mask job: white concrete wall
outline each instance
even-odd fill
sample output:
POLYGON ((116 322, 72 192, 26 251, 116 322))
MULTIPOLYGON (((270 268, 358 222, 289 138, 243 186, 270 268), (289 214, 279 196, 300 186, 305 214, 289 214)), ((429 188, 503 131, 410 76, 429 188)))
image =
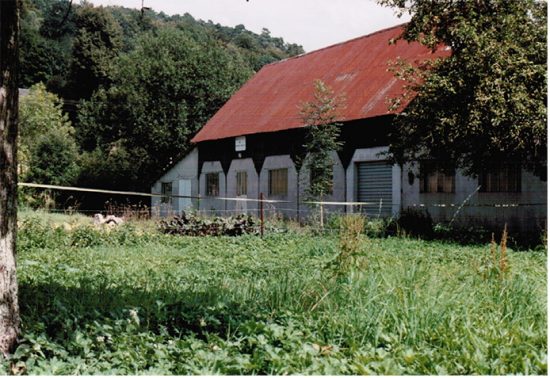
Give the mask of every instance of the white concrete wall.
MULTIPOLYGON (((227 177, 227 196, 232 198, 237 197, 236 188, 237 190, 237 184, 236 180, 237 172, 245 171, 247 174, 247 195, 242 198, 255 199, 259 199, 259 184, 258 179, 259 177, 257 173, 252 159, 250 157, 246 159, 236 159, 231 162, 227 177)), ((249 213, 254 215, 258 215, 258 203, 250 201, 227 201, 227 210, 233 210, 236 214, 245 213, 249 213)))
MULTIPOLYGON (((161 194, 162 183, 172 183, 172 194, 178 195, 179 191, 179 186, 180 180, 190 180, 191 184, 191 196, 198 196, 198 181, 197 177, 198 171, 198 149, 195 148, 186 156, 169 170, 155 182, 150 191, 155 194, 161 194)), ((173 214, 177 214, 189 207, 196 208, 198 204, 196 200, 181 199, 173 198, 170 204, 161 204, 161 197, 152 197, 151 204, 153 214, 157 214, 163 216, 167 216, 173 214)))
MULTIPOLYGON (((346 187, 345 183, 346 179, 346 172, 337 153, 332 151, 331 156, 333 164, 333 191, 331 195, 325 195, 322 201, 337 202, 344 202, 346 197, 346 187)), ((307 190, 310 185, 310 170, 304 162, 299 173, 299 196, 301 202, 307 199, 307 190)), ((325 205, 323 211, 327 214, 345 212, 345 206, 335 205, 325 205)), ((308 216, 312 208, 312 207, 306 204, 300 204, 300 212, 301 216, 308 216)), ((310 157, 306 155, 306 161, 310 157)))
MULTIPOLYGON (((353 155, 350 163, 346 171, 346 201, 351 202, 357 201, 357 171, 356 164, 362 162, 366 162, 383 161, 388 159, 383 154, 388 151, 388 147, 384 146, 376 147, 361 149, 356 149, 353 155)), ((392 170, 392 215, 395 216, 399 213, 401 206, 401 184, 402 180, 401 175, 401 168, 397 165, 393 165, 392 170)), ((354 211, 353 207, 349 206, 348 211, 354 211)))
POLYGON ((264 194, 264 198, 267 199, 286 201, 285 203, 264 204, 264 208, 269 211, 265 212, 270 216, 280 214, 287 217, 297 218, 297 201, 298 197, 297 178, 297 172, 294 164, 289 155, 278 155, 266 157, 260 173, 260 178, 259 191, 264 194), (269 170, 281 168, 288 168, 288 191, 286 196, 269 196, 269 170))
MULTIPOLYGON (((306 216, 310 209, 307 205, 298 205, 298 201, 304 200, 310 177, 308 169, 303 165, 300 171, 299 180, 295 166, 289 155, 267 156, 258 176, 252 159, 237 159, 232 161, 226 178, 219 161, 203 163, 201 175, 197 179, 198 167, 198 151, 195 149, 160 178, 152 187, 152 193, 160 193, 162 182, 171 182, 173 193, 178 194, 180 180, 187 179, 191 181, 191 195, 202 197, 200 201, 192 200, 193 209, 199 208, 212 215, 212 210, 219 210, 217 214, 234 214, 243 210, 243 205, 249 210, 259 208, 258 202, 241 202, 213 199, 206 196, 205 175, 211 172, 219 173, 220 197, 236 197, 236 171, 247 171, 247 197, 257 199, 262 191, 265 198, 286 201, 286 203, 265 205, 267 215, 279 214, 288 217, 294 218, 306 216), (268 179, 270 169, 288 168, 288 194, 284 196, 269 196, 268 179)), ((511 228, 534 231, 538 228, 543 227, 546 220, 547 184, 528 172, 522 171, 521 193, 475 193, 468 203, 472 205, 503 204, 540 204, 542 205, 511 207, 466 206, 459 212, 456 221, 457 225, 502 226, 506 221, 511 228)), ((435 222, 447 222, 453 217, 459 205, 478 187, 478 179, 455 174, 455 193, 420 193, 417 164, 403 166, 403 171, 395 164, 392 169, 392 214, 397 215, 402 208, 425 204, 435 222), (409 171, 413 173, 413 181, 409 182, 409 171), (435 204, 446 204, 446 206, 432 206, 435 204), (454 203, 455 207, 447 206, 454 203)), ((333 152, 334 170, 334 190, 332 195, 325 197, 326 201, 356 201, 357 163, 387 160, 382 154, 387 152, 387 147, 383 146, 356 150, 346 171, 337 155, 333 152)), ((151 205, 158 210, 160 206, 162 215, 167 215, 180 212, 189 201, 175 199, 171 205, 160 205, 160 197, 153 197, 151 205)), ((348 211, 355 210, 349 205, 348 211)))
POLYGON ((418 165, 404 165, 402 181, 403 195, 403 208, 424 204, 435 222, 449 222, 457 212, 455 223, 462 226, 481 226, 490 227, 494 226, 502 228, 506 222, 511 229, 519 230, 532 231, 539 227, 543 227, 547 216, 546 205, 527 206, 527 204, 539 204, 547 202, 547 184, 532 174, 522 170, 521 185, 521 192, 499 193, 491 193, 475 192, 479 184, 477 177, 473 178, 466 176, 459 171, 455 176, 455 193, 419 193, 418 165), (523 204, 517 207, 505 206, 498 207, 488 206, 494 204, 523 204), (412 185, 409 183, 408 174, 409 170, 415 175, 412 185), (458 207, 471 195, 466 205, 457 213, 458 207), (444 204, 447 206, 433 206, 433 204, 444 204), (454 203, 454 207, 448 205, 454 203))

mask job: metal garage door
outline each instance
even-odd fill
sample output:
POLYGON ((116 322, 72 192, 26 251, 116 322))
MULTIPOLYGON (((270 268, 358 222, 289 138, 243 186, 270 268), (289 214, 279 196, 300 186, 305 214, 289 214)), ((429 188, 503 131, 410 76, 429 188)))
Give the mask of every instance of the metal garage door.
POLYGON ((365 205, 361 206, 362 211, 366 213, 369 217, 387 216, 391 216, 392 210, 392 166, 384 161, 379 162, 365 162, 357 163, 357 201, 364 202, 374 203, 371 205, 365 205))

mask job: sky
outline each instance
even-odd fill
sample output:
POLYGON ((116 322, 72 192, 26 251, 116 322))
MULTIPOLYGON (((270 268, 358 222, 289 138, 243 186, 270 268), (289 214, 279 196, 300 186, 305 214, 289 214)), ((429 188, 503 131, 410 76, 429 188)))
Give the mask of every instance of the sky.
MULTIPOLYGON (((341 42, 408 21, 406 17, 398 18, 392 9, 378 5, 375 0, 248 0, 180 0, 143 0, 145 7, 149 7, 158 12, 162 11, 168 15, 189 13, 197 19, 208 20, 227 26, 242 24, 249 30, 258 33, 264 28, 269 29, 273 37, 281 37, 287 42, 302 45, 307 52, 341 42)), ((131 8, 141 8, 142 0, 90 0, 97 5, 119 5, 131 8)))

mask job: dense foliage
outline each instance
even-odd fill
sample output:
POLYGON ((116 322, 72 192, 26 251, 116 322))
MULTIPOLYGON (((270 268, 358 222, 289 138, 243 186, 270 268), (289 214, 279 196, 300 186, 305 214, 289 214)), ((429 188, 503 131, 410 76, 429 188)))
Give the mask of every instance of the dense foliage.
MULTIPOLYGON (((189 140, 195 133, 252 73, 238 54, 228 52, 214 40, 208 38, 200 42, 188 37, 183 31, 173 28, 166 28, 154 33, 146 33, 136 41, 134 50, 119 56, 112 64, 110 85, 101 87, 89 101, 83 102, 78 117, 78 137, 81 147, 89 151, 99 149, 106 157, 114 148, 126 151, 132 171, 124 184, 125 188, 148 190, 150 184, 166 166, 174 162, 189 150, 189 140)), ((87 181, 93 182, 97 175, 91 171, 92 177, 82 177, 87 181)))
POLYGON ((133 49, 136 41, 145 32, 156 32, 165 28, 178 28, 191 38, 198 40, 208 38, 216 40, 228 50, 239 54, 243 59, 247 68, 256 71, 266 64, 305 52, 301 46, 289 43, 280 38, 272 37, 269 30, 265 29, 259 34, 249 31, 242 25, 228 27, 208 21, 197 20, 189 14, 171 16, 148 9, 142 14, 139 10, 115 6, 95 7, 90 3, 65 0, 23 0, 21 45, 20 86, 26 87, 41 81, 47 84, 49 89, 66 98, 78 98, 91 94, 100 81, 105 80, 110 60, 121 52, 127 52, 133 49))
POLYGON ((20 86, 27 87, 42 82, 48 90, 63 98, 63 106, 76 130, 78 148, 83 156, 78 161, 80 174, 77 181, 78 185, 117 189, 149 190, 151 184, 165 168, 188 152, 190 138, 253 73, 265 64, 304 52, 301 47, 271 36, 266 28, 259 34, 248 31, 241 24, 233 28, 194 19, 190 14, 170 16, 149 9, 144 11, 119 7, 95 7, 90 2, 24 0, 21 25, 20 86))
POLYGON ((72 58, 65 91, 66 97, 77 99, 88 99, 100 85, 109 84, 109 79, 112 63, 122 49, 122 30, 114 18, 106 9, 101 7, 96 8, 86 3, 76 10, 75 21, 76 32, 72 44, 72 58))
POLYGON ((521 162, 523 167, 540 175, 546 174, 547 143, 547 2, 532 0, 517 1, 495 0, 455 1, 432 1, 378 0, 383 4, 395 7, 402 13, 412 14, 411 20, 405 27, 403 38, 418 41, 434 49, 443 44, 450 49, 451 57, 426 63, 415 69, 406 63, 397 68, 398 75, 408 82, 410 92, 392 104, 398 107, 415 93, 416 97, 397 118, 390 151, 398 162, 435 159, 449 168, 459 167, 474 175, 504 162, 521 162))
POLYGON ((360 238, 351 261, 362 260, 334 277, 326 267, 331 262, 338 263, 340 244, 336 237, 289 234, 267 235, 263 240, 256 236, 192 238, 144 232, 132 225, 108 231, 75 224, 65 219, 64 227, 52 228, 34 217, 23 219, 19 237, 18 271, 22 320, 22 341, 12 357, 2 362, 3 373, 52 374, 383 374, 481 374, 547 374, 546 261, 545 253, 508 251, 509 273, 501 278, 488 275, 485 267, 492 250, 489 246, 472 247, 396 238, 380 239, 360 238))
POLYGON ((35 182, 58 185, 73 185, 78 175, 78 160, 79 154, 74 134, 75 132, 66 114, 62 112, 61 100, 55 95, 46 91, 44 84, 36 84, 30 88, 27 95, 21 97, 19 106, 20 122, 18 153, 20 181, 35 182))

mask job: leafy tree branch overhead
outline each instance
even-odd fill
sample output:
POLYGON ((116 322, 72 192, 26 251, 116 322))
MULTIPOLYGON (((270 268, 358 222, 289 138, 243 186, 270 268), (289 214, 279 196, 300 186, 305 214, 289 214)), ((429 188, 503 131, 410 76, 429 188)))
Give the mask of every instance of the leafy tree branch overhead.
MULTIPOLYGON (((382 4, 396 8, 399 14, 412 14, 412 19, 405 27, 402 39, 419 42, 434 49, 442 43, 451 49, 451 56, 416 68, 409 65, 394 66, 399 76, 405 80, 409 93, 417 94, 404 111, 397 116, 390 151, 395 161, 401 163, 426 159, 437 159, 441 164, 464 169, 469 174, 474 175, 498 162, 520 162, 524 168, 541 176, 545 174, 547 162, 547 2, 531 0, 520 1, 490 0, 460 1, 378 0, 382 4)), ((403 97, 393 99, 391 106, 398 106, 403 97)))

